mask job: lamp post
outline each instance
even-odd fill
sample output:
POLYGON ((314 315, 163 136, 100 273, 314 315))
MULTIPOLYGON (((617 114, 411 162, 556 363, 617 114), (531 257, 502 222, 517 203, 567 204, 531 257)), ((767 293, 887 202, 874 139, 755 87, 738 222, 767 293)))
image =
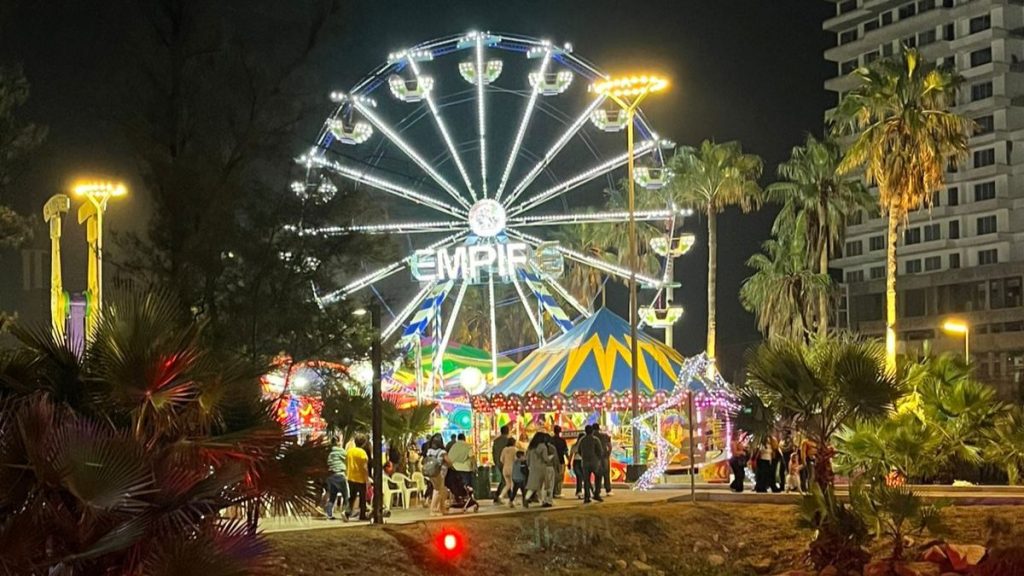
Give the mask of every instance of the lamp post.
MULTIPOLYGON (((634 150, 634 116, 641 102, 650 94, 665 89, 668 84, 667 78, 651 75, 636 75, 605 79, 590 85, 590 91, 596 94, 605 96, 621 108, 626 115, 628 171, 628 204, 629 220, 628 228, 630 267, 629 292, 630 348, 631 358, 631 418, 635 419, 639 414, 637 326, 638 305, 636 275, 638 260, 635 213, 634 150)), ((640 436, 638 429, 634 426, 632 433, 632 469, 636 476, 639 469, 640 451, 638 440, 640 436)))
POLYGON ((49 224, 49 234, 51 241, 51 296, 50 301, 52 330, 55 337, 58 341, 64 341, 65 327, 70 299, 68 295, 64 290, 62 281, 61 240, 63 216, 70 210, 70 200, 65 194, 56 194, 47 201, 43 209, 44 220, 49 224))
POLYGON ((373 523, 379 525, 383 524, 383 467, 382 416, 382 351, 380 306, 374 301, 365 308, 356 309, 353 313, 357 316, 364 316, 369 313, 373 332, 371 348, 372 382, 371 408, 372 414, 371 431, 372 469, 373 493, 371 518, 373 523))
POLYGON ((124 184, 110 181, 77 182, 72 188, 73 195, 86 198, 86 202, 81 206, 78 213, 79 224, 85 223, 87 228, 87 240, 89 248, 86 300, 86 332, 87 338, 94 333, 102 307, 102 238, 103 216, 110 198, 126 195, 127 190, 124 184))
POLYGON ((963 335, 964 341, 964 359, 966 364, 970 364, 970 326, 965 320, 947 320, 942 326, 943 331, 950 334, 954 334, 963 335))

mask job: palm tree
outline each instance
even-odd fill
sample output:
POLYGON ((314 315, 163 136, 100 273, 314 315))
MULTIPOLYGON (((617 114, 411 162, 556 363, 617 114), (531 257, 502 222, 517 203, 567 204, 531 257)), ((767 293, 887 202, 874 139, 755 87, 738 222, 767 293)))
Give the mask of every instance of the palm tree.
POLYGON ((855 138, 839 166, 839 173, 846 174, 862 168, 867 181, 878 186, 878 204, 887 221, 886 331, 886 367, 895 371, 896 337, 896 245, 900 228, 906 221, 910 212, 930 203, 933 192, 943 187, 946 169, 950 162, 957 163, 966 157, 972 126, 971 120, 950 111, 962 78, 953 72, 928 65, 916 50, 907 49, 897 57, 878 61, 853 73, 861 84, 846 94, 831 116, 834 133, 852 134, 855 138))
POLYGON ((708 223, 708 302, 707 355, 713 362, 716 355, 717 324, 716 319, 717 267, 717 215, 730 206, 738 206, 745 212, 753 209, 760 204, 762 192, 757 182, 763 168, 762 160, 756 155, 744 154, 739 142, 728 142, 719 144, 705 140, 699 148, 681 147, 669 163, 675 175, 668 192, 677 205, 691 208, 706 215, 708 223))
POLYGON ((736 427, 758 436, 768 435, 781 421, 801 430, 820 447, 814 476, 823 491, 831 488, 833 480, 831 462, 833 436, 844 427, 862 420, 876 420, 892 412, 901 391, 895 377, 884 369, 884 349, 875 342, 855 340, 851 338, 818 339, 807 345, 799 340, 769 340, 752 351, 747 358, 747 380, 739 387, 742 409, 737 413, 736 427))
POLYGON ((990 462, 997 462, 1006 469, 1010 485, 1019 485, 1024 474, 1024 407, 1014 406, 1001 416, 996 422, 989 434, 989 444, 984 453, 990 462))
POLYGON ((816 273, 807 267, 804 236, 795 234, 787 240, 774 238, 763 243, 763 252, 752 256, 746 263, 755 272, 745 280, 740 290, 740 300, 745 309, 755 315, 759 330, 769 338, 779 338, 795 340, 805 340, 809 334, 815 314, 814 307, 820 295, 828 294, 828 277, 816 273))
MULTIPOLYGON (((819 140, 808 133, 804 146, 793 147, 790 159, 778 166, 777 173, 784 181, 772 184, 766 188, 767 198, 784 205, 775 223, 774 232, 781 238, 800 238, 806 253, 807 266, 827 281, 829 277, 829 261, 842 245, 846 227, 854 213, 871 208, 873 200, 860 180, 839 175, 838 169, 842 155, 838 144, 829 139, 819 140)), ((821 338, 827 335, 829 314, 829 294, 827 290, 819 290, 817 294, 816 331, 821 338)))

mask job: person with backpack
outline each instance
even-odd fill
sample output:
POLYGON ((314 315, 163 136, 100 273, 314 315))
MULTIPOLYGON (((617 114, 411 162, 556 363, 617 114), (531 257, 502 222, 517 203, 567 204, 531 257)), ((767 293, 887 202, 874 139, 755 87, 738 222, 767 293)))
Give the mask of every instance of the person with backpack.
POLYGON ((600 485, 601 471, 604 459, 604 450, 600 439, 596 436, 595 429, 596 425, 588 425, 585 429, 584 436, 577 441, 576 449, 580 456, 583 481, 584 499, 584 504, 589 504, 593 495, 593 500, 600 502, 604 501, 600 495, 600 485), (592 481, 597 481, 596 487, 592 481))
POLYGON ((423 473, 430 481, 433 491, 431 502, 430 515, 436 516, 445 514, 447 499, 447 490, 445 484, 445 477, 448 470, 452 465, 439 434, 432 438, 423 463, 423 473))

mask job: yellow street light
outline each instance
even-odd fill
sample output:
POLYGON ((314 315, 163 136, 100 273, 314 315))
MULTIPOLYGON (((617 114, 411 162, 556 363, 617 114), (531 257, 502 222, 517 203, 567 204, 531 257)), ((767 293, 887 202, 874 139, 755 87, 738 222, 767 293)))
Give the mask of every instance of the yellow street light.
POLYGON ((79 224, 86 224, 89 252, 86 299, 86 334, 91 337, 97 324, 102 306, 102 234, 103 216, 110 198, 127 195, 127 188, 123 183, 110 181, 78 181, 70 189, 75 196, 84 198, 87 202, 80 207, 78 214, 79 224))
MULTIPOLYGON (((637 418, 639 413, 638 363, 638 307, 636 271, 639 266, 636 235, 634 175, 635 152, 634 147, 634 120, 635 112, 643 100, 650 94, 664 90, 668 85, 668 80, 660 76, 649 74, 640 74, 618 77, 612 77, 593 83, 589 88, 590 92, 609 98, 625 112, 627 129, 628 185, 628 201, 629 223, 628 229, 630 265, 629 294, 630 345, 631 359, 631 419, 637 418)), ((632 459, 634 470, 638 470, 640 457, 639 430, 633 426, 632 459)))
POLYGON ((944 332, 951 334, 963 335, 964 339, 964 357, 966 363, 970 363, 969 345, 970 331, 970 326, 966 321, 960 320, 947 320, 941 327, 944 332))

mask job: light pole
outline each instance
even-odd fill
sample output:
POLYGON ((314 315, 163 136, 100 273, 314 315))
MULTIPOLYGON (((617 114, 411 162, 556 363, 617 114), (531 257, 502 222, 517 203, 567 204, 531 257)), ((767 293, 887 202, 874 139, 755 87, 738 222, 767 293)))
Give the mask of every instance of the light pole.
MULTIPOLYGON (((628 200, 629 222, 628 229, 630 265, 629 295, 630 347, 631 357, 631 418, 636 419, 639 412, 637 324, 638 305, 636 275, 638 260, 635 214, 634 149, 634 117, 639 104, 650 94, 665 89, 668 84, 667 79, 652 75, 636 75, 605 79, 590 85, 590 91, 596 94, 606 96, 622 109, 626 115, 628 170, 628 200)), ((640 463, 639 431, 634 425, 632 433, 632 475, 634 479, 639 475, 640 463)))
POLYGON ((970 364, 970 326, 965 320, 947 320, 942 326, 942 330, 947 333, 954 334, 963 335, 964 341, 964 359, 966 364, 970 364))
POLYGON ((375 302, 371 302, 366 308, 357 309, 353 313, 357 316, 364 316, 369 312, 373 334, 371 348, 372 382, 371 408, 372 414, 371 431, 372 469, 373 493, 371 518, 373 523, 379 525, 383 524, 383 461, 384 455, 382 449, 382 406, 383 406, 381 377, 382 373, 382 352, 380 306, 375 302))
POLYGON ((49 234, 51 241, 51 283, 50 294, 51 319, 53 334, 58 341, 64 341, 65 327, 70 299, 68 295, 64 290, 62 281, 61 240, 63 216, 70 210, 70 199, 65 194, 56 194, 47 201, 43 209, 44 220, 49 224, 49 234))
POLYGON ((102 237, 103 217, 109 198, 126 195, 127 190, 124 184, 108 181, 77 182, 72 188, 73 195, 86 198, 86 202, 80 208, 78 214, 79 224, 85 223, 87 228, 87 238, 89 252, 86 299, 86 332, 87 338, 92 336, 96 327, 102 307, 102 237))

